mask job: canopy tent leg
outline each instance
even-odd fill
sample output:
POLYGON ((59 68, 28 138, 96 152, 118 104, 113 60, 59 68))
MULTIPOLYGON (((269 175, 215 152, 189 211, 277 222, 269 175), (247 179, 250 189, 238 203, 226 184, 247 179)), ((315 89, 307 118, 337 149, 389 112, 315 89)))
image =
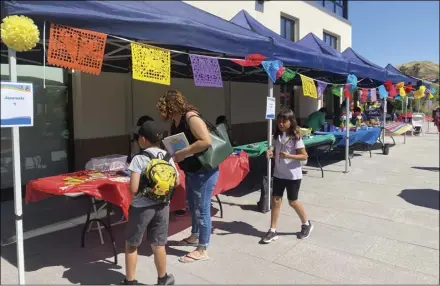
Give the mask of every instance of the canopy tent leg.
MULTIPOLYGON (((271 181, 272 175, 272 167, 271 160, 268 156, 267 159, 267 175, 268 181, 267 179, 268 193, 268 198, 269 196, 268 203, 268 210, 271 210, 272 186, 272 179, 271 181)), ((269 149, 273 150, 272 145, 273 145, 272 138, 273 140, 272 131, 272 119, 268 119, 268 126, 267 137, 268 145, 269 149)), ((268 95, 269 97, 273 97, 273 83, 269 77, 268 78, 268 95)))
POLYGON ((385 126, 386 122, 387 108, 387 100, 388 99, 384 98, 383 108, 384 112, 383 110, 383 116, 382 133, 383 131, 382 136, 382 140, 384 146, 385 144, 385 126))
POLYGON ((349 159, 349 151, 350 147, 349 142, 349 135, 350 127, 349 129, 350 116, 349 118, 350 106, 349 99, 347 96, 346 101, 346 120, 345 125, 346 129, 345 144, 345 169, 343 173, 348 173, 349 159))
MULTIPOLYGON (((13 153, 13 171, 14 193, 14 202, 15 214, 16 232, 17 254, 18 276, 18 281, 21 286, 25 284, 24 252, 23 233, 23 224, 22 201, 21 173, 20 154, 20 150, 19 127, 15 126, 12 129, 13 153)), ((10 48, 8 49, 9 65, 9 72, 10 82, 17 82, 17 74, 16 51, 10 48)))

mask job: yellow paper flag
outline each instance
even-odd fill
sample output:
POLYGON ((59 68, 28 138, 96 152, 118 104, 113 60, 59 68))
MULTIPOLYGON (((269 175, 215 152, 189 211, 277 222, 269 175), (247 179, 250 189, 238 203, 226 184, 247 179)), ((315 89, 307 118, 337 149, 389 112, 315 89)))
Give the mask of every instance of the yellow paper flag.
POLYGON ((434 97, 435 96, 431 93, 429 93, 428 99, 433 99, 434 97))
POLYGON ((303 92, 304 96, 308 96, 317 99, 317 90, 313 79, 306 76, 300 75, 302 83, 303 92))
POLYGON ((399 94, 401 97, 405 97, 406 95, 406 93, 404 87, 400 87, 399 90, 399 94))
POLYGON ((396 84, 396 88, 399 89, 404 87, 404 82, 400 82, 396 84))
POLYGON ((171 71, 171 66, 170 51, 158 48, 152 47, 148 47, 135 43, 131 43, 132 63, 132 73, 133 79, 150 82, 167 85, 170 85, 171 71))

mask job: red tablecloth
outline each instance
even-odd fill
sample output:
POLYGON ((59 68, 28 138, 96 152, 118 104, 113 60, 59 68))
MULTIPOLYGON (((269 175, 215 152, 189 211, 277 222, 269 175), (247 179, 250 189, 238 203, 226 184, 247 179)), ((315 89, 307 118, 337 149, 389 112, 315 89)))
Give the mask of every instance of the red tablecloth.
MULTIPOLYGON (((115 205, 120 206, 126 218, 128 218, 128 211, 132 196, 129 191, 129 187, 128 178, 117 175, 113 173, 105 173, 105 178, 90 179, 91 171, 84 171, 37 179, 30 181, 26 186, 26 202, 36 202, 52 195, 64 195, 70 193, 84 193, 90 196, 107 201, 115 205), (80 180, 77 185, 68 185, 69 177, 80 180)), ((217 195, 234 188, 239 185, 249 172, 249 162, 248 155, 244 152, 239 153, 241 154, 228 157, 219 167, 220 170, 219 179, 214 191, 213 196, 217 195)), ((170 211, 182 209, 186 207, 185 182, 183 171, 179 170, 181 181, 181 186, 175 192, 170 204, 170 211)))

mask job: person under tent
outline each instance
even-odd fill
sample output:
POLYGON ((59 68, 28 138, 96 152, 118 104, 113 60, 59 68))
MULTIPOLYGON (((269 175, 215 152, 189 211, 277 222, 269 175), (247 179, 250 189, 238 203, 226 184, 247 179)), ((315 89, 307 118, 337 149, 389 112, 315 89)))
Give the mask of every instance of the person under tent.
POLYGON ((326 123, 325 118, 327 113, 327 109, 324 107, 310 114, 304 125, 305 128, 311 128, 313 133, 314 132, 322 130, 321 129, 325 124, 326 123))

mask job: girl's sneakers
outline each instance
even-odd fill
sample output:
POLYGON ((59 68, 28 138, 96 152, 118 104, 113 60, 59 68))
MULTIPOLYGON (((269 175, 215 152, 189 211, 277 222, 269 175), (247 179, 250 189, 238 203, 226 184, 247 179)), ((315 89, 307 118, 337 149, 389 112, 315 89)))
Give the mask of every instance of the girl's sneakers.
POLYGON ((313 230, 313 226, 310 220, 307 222, 310 224, 306 225, 304 223, 301 228, 301 232, 296 236, 300 239, 303 239, 308 237, 312 231, 313 230))
POLYGON ((277 235, 276 231, 269 230, 266 235, 262 238, 261 242, 265 244, 267 244, 278 239, 278 235, 277 235))

